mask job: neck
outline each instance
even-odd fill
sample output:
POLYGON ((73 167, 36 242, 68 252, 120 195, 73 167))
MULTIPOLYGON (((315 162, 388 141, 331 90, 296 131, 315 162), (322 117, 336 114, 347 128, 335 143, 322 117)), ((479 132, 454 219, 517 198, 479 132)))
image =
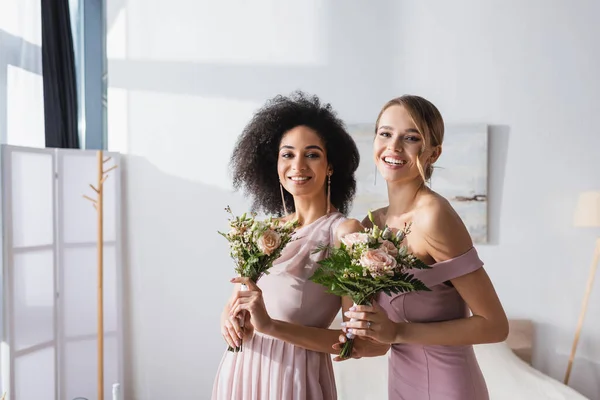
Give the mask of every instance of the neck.
POLYGON ((292 217, 292 219, 297 219, 301 226, 308 225, 326 214, 327 210, 327 199, 325 194, 311 197, 294 197, 295 212, 292 217))
POLYGON ((426 188, 425 184, 422 180, 417 178, 408 182, 394 183, 387 183, 388 191, 388 202, 389 200, 388 214, 397 215, 401 215, 410 211, 413 207, 419 193, 426 188))

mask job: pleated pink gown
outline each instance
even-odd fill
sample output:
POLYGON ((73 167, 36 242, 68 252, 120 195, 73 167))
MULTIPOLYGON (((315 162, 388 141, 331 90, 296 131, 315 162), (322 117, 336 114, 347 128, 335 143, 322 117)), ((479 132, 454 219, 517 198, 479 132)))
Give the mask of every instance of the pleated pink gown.
MULTIPOLYGON (((330 354, 316 352, 304 349, 271 337, 256 333, 253 338, 243 343, 243 351, 236 353, 226 351, 220 364, 213 387, 212 400, 336 400, 337 395, 331 358, 330 354)), ((311 254, 319 245, 332 243, 335 230, 345 218, 341 213, 334 212, 320 218, 314 222, 297 230, 295 241, 289 243, 271 269, 269 274, 262 277, 257 284, 262 290, 266 308, 270 316, 275 319, 312 327, 328 328, 341 308, 341 297, 325 293, 325 288, 308 280, 318 266, 317 261, 323 258, 323 253, 311 254)))

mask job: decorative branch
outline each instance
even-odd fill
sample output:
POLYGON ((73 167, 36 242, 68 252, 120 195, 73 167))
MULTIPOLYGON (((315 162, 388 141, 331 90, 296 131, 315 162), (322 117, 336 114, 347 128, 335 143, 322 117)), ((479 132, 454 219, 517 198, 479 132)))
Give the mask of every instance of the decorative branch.
POLYGON ((97 193, 99 193, 99 190, 91 184, 88 185, 97 193))
POLYGON ((117 168, 117 165, 116 165, 112 166, 112 167, 108 169, 103 171, 102 173, 105 174, 112 170, 117 168))
POLYGON ((104 162, 102 163, 105 163, 109 161, 109 159, 110 161, 112 157, 108 157, 102 161, 104 162))
POLYGON ((97 200, 91 198, 86 195, 83 195, 84 198, 92 202, 93 204, 94 202, 94 207, 97 203, 97 200))

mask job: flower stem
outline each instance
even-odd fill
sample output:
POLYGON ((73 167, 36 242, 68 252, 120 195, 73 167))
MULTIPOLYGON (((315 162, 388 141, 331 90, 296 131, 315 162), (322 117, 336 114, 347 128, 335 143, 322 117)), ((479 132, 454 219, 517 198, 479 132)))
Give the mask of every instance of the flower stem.
POLYGON ((226 349, 230 352, 242 352, 243 350, 243 339, 240 339, 240 345, 234 348, 235 347, 228 346, 228 349, 226 349))
POLYGON ((346 359, 351 357, 352 353, 353 345, 353 339, 348 339, 343 345, 339 355, 341 359, 346 359))

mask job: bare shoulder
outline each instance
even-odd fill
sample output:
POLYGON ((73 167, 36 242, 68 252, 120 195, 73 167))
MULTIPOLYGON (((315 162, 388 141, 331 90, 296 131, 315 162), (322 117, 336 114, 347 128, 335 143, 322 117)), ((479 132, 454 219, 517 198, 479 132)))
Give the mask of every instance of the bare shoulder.
POLYGON ((338 240, 348 234, 356 232, 360 232, 364 230, 364 226, 356 219, 347 219, 340 223, 335 232, 335 236, 338 240))
MULTIPOLYGON (((381 227, 384 225, 385 217, 388 207, 384 207, 382 208, 381 208, 371 212, 371 213, 376 224, 381 227)), ((368 228, 372 228, 374 226, 373 225, 370 220, 368 214, 363 220, 361 223, 364 227, 368 228)))
POLYGON ((287 223, 290 219, 291 218, 284 216, 280 216, 282 217, 274 217, 272 218, 273 220, 278 222, 279 224, 283 224, 287 223))
POLYGON ((418 230, 425 241, 427 245, 427 251, 437 262, 456 257, 463 254, 473 247, 473 242, 461 218, 446 199, 433 191, 429 191, 421 196, 413 217, 413 230, 418 230))

